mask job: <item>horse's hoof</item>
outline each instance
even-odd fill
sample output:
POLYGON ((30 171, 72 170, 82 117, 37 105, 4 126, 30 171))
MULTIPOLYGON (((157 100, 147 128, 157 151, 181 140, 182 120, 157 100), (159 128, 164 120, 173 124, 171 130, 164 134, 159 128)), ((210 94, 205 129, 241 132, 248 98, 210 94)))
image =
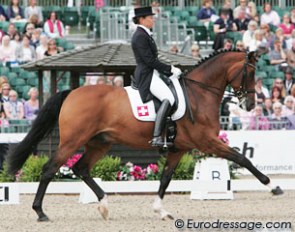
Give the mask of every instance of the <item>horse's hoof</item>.
POLYGON ((98 209, 102 216, 104 220, 108 220, 109 217, 108 202, 106 194, 100 201, 100 206, 99 204, 98 209))
POLYGON ((278 186, 277 187, 271 190, 271 193, 274 195, 282 195, 284 193, 282 189, 278 186))
POLYGON ((173 215, 168 212, 163 212, 161 215, 161 219, 164 220, 168 219, 173 220, 174 220, 174 217, 172 216, 173 215))
POLYGON ((45 222, 49 221, 49 218, 45 215, 41 217, 39 217, 37 221, 40 222, 45 222))
POLYGON ((98 209, 102 216, 104 220, 108 220, 109 216, 109 213, 108 208, 103 205, 100 205, 98 208, 98 209))

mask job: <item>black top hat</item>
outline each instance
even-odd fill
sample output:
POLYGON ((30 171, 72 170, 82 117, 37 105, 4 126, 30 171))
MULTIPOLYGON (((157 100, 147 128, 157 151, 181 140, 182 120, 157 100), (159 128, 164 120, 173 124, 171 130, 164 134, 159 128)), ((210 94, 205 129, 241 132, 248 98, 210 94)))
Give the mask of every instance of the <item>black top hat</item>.
POLYGON ((136 18, 145 16, 154 15, 153 10, 152 12, 152 7, 142 7, 140 8, 136 8, 134 9, 135 15, 133 18, 136 18))

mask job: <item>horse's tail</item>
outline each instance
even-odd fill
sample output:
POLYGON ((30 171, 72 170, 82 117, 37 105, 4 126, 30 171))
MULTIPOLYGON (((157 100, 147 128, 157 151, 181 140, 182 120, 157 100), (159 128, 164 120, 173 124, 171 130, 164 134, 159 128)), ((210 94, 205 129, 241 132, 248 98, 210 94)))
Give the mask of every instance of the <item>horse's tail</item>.
POLYGON ((8 172, 14 175, 23 165, 28 158, 32 151, 40 142, 44 138, 51 133, 57 123, 61 107, 63 102, 71 91, 72 90, 67 90, 58 93, 51 97, 41 109, 38 114, 37 118, 33 121, 32 127, 26 136, 22 141, 8 156, 8 172))

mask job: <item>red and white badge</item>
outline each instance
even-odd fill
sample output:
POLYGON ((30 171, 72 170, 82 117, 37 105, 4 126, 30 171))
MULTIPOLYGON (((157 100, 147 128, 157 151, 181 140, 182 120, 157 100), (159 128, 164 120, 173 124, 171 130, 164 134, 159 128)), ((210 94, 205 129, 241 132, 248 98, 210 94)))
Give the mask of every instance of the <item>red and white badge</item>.
POLYGON ((147 105, 145 106, 137 106, 137 112, 139 117, 148 116, 149 116, 148 106, 147 105))

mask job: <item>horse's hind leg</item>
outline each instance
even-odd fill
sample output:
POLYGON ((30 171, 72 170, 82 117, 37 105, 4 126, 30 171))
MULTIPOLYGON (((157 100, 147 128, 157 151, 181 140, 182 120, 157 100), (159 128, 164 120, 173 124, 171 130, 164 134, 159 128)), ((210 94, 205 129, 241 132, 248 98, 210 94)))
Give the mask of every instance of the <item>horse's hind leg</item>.
POLYGON ((183 150, 182 152, 174 153, 169 152, 167 156, 167 160, 161 177, 159 191, 158 190, 158 195, 155 200, 153 204, 153 208, 156 213, 159 213, 160 216, 163 220, 167 218, 172 219, 173 219, 173 216, 163 208, 162 203, 166 190, 172 178, 174 171, 178 164, 184 153, 183 150))
POLYGON ((90 175, 90 171, 91 169, 97 161, 98 160, 110 149, 111 145, 109 144, 103 144, 99 143, 97 144, 87 144, 85 147, 86 149, 84 154, 79 161, 75 164, 73 168, 73 172, 79 177, 90 187, 97 197, 100 202, 99 210, 102 216, 105 220, 107 220, 109 215, 107 197, 105 193, 90 175))
POLYGON ((209 152, 217 155, 220 157, 222 157, 234 162, 243 167, 248 169, 261 183, 269 187, 274 195, 279 195, 283 193, 283 192, 279 187, 273 188, 270 183, 270 178, 265 175, 258 170, 247 157, 239 153, 234 149, 229 147, 217 139, 216 141, 211 144, 211 148, 209 152))
POLYGON ((38 221, 47 221, 49 220, 45 213, 43 212, 42 205, 44 197, 47 187, 50 182, 54 177, 56 173, 59 169, 66 161, 74 151, 75 150, 68 150, 68 148, 73 146, 62 146, 67 149, 60 148, 62 147, 60 146, 53 157, 51 157, 47 163, 44 166, 42 170, 42 174, 41 178, 35 198, 32 206, 38 216, 38 221))

